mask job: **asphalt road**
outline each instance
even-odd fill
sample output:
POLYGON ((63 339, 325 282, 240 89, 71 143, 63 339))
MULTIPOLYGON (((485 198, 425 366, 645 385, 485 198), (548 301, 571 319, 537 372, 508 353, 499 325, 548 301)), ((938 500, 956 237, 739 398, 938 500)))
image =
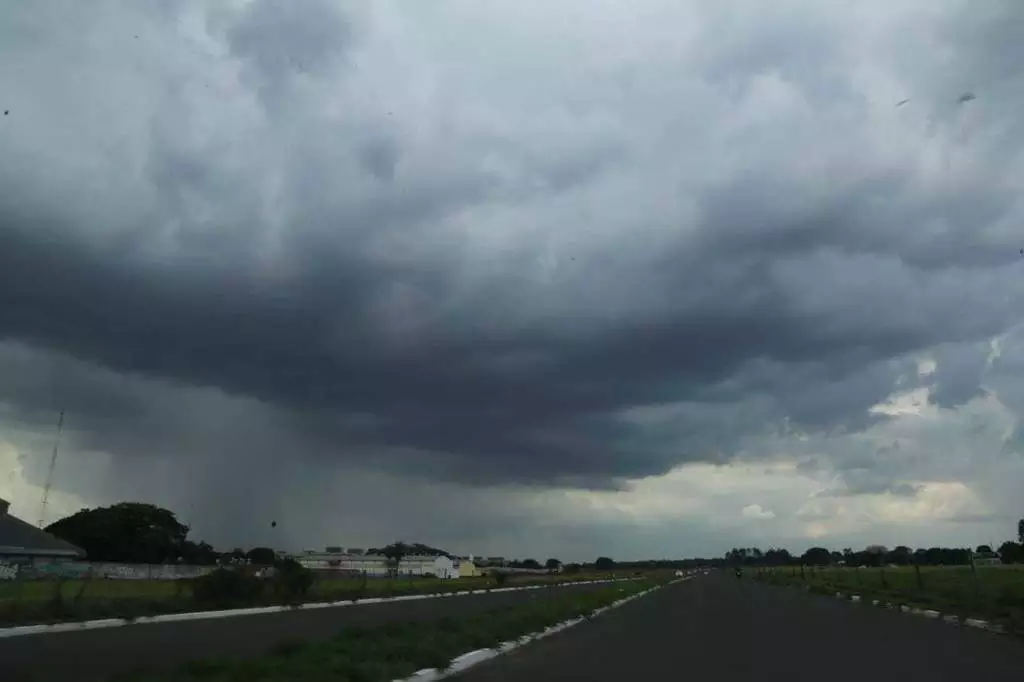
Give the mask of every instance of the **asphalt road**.
POLYGON ((732 577, 711 575, 668 587, 627 604, 599 618, 481 664, 454 678, 459 682, 563 682, 583 679, 589 682, 622 682, 626 680, 706 680, 717 682, 764 680, 851 682, 1002 680, 1024 679, 1024 641, 916 616, 809 594, 790 588, 765 586, 732 577))
POLYGON ((283 641, 294 638, 326 639, 350 625, 373 626, 393 621, 424 621, 449 616, 462 616, 501 606, 544 598, 550 590, 592 590, 603 586, 579 585, 565 588, 554 588, 341 607, 205 620, 134 625, 108 629, 33 635, 0 639, 0 680, 7 682, 33 681, 88 682, 126 673, 174 669, 186 662, 199 659, 255 657, 266 653, 283 641))

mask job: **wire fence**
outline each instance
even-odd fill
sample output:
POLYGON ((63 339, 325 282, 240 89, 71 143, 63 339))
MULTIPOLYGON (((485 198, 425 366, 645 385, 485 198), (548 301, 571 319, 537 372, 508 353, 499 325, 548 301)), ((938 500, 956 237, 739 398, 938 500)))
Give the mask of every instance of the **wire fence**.
POLYGON ((770 584, 801 585, 814 592, 852 594, 861 595, 863 599, 873 599, 928 608, 965 617, 983 618, 995 621, 1014 631, 1024 631, 1024 565, 966 566, 913 566, 856 567, 817 567, 813 566, 763 567, 752 569, 754 578, 770 584))

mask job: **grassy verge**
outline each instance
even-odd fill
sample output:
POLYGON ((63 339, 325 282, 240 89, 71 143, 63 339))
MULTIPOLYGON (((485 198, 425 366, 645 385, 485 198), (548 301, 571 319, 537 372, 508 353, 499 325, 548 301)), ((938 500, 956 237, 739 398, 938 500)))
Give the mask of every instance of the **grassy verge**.
MULTIPOLYGON (((145 616, 201 610, 207 608, 197 602, 187 581, 84 580, 10 581, 0 583, 0 627, 8 626, 106 618, 136 618, 145 616)), ((596 579, 613 577, 608 574, 575 576, 512 576, 503 584, 490 577, 464 578, 445 581, 427 578, 372 579, 317 579, 304 600, 309 602, 353 600, 363 598, 413 595, 561 583, 587 582, 596 579)), ((231 605, 237 607, 273 605, 281 602, 269 593, 258 598, 231 605)))
POLYGON ((523 604, 497 609, 462 619, 448 618, 429 623, 394 623, 375 628, 348 628, 332 639, 316 642, 284 641, 269 656, 247 661, 209 661, 195 662, 174 673, 151 676, 141 675, 118 678, 125 682, 261 682, 280 681, 382 682, 406 677, 423 668, 447 669, 456 656, 477 649, 494 647, 569 619, 590 616, 596 610, 623 598, 653 587, 656 583, 650 580, 638 580, 587 593, 559 592, 554 597, 533 599, 523 604))
POLYGON ((770 584, 800 586, 820 594, 858 594, 865 601, 874 600, 929 609, 964 618, 978 618, 998 623, 1011 632, 1024 633, 1024 571, 1008 567, 979 568, 974 572, 968 567, 936 567, 917 571, 912 567, 878 569, 830 568, 812 571, 787 568, 764 570, 754 574, 758 579, 770 584))

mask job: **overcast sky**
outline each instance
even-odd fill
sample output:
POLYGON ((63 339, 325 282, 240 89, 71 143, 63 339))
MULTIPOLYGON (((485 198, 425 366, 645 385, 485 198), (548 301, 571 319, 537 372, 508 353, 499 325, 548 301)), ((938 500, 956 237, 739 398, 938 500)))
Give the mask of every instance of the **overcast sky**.
POLYGON ((59 410, 67 417, 47 521, 88 506, 135 498, 171 507, 202 537, 224 548, 267 543, 290 549, 417 540, 458 552, 577 559, 719 555, 733 546, 842 546, 1000 543, 1014 534, 1024 487, 1024 327, 1024 117, 1024 5, 1015 0, 868 0, 856 3, 740 0, 388 0, 44 1, 5 6, 0 32, 0 390, 0 491, 17 514, 36 522, 59 410))

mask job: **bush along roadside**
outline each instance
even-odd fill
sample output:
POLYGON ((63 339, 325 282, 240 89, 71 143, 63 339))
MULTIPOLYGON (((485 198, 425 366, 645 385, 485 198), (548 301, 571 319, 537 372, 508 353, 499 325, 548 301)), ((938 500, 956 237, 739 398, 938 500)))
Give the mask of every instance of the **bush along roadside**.
POLYGON ((755 574, 756 579, 769 584, 801 588, 813 594, 832 596, 869 606, 880 607, 940 620, 952 624, 982 629, 997 633, 1024 636, 1024 604, 1019 595, 1012 593, 968 597, 959 592, 918 590, 909 591, 882 583, 877 586, 862 585, 855 588, 833 579, 828 575, 797 578, 793 572, 765 570, 755 574))
POLYGON ((407 678, 421 670, 431 668, 442 671, 450 668, 454 659, 468 652, 490 648, 507 648, 524 637, 576 618, 591 618, 614 602, 649 591, 659 583, 640 580, 585 593, 561 592, 555 597, 534 599, 526 603, 492 610, 466 618, 445 618, 429 623, 391 623, 375 628, 347 628, 330 640, 313 642, 286 639, 268 656, 247 661, 197 661, 174 673, 121 679, 133 682, 268 682, 272 680, 352 682, 381 682, 407 678))
POLYGON ((228 608, 269 601, 284 604, 298 604, 304 601, 313 583, 314 578, 312 572, 293 560, 287 559, 276 563, 269 578, 262 578, 248 572, 222 568, 191 580, 191 593, 196 605, 205 608, 228 608))

